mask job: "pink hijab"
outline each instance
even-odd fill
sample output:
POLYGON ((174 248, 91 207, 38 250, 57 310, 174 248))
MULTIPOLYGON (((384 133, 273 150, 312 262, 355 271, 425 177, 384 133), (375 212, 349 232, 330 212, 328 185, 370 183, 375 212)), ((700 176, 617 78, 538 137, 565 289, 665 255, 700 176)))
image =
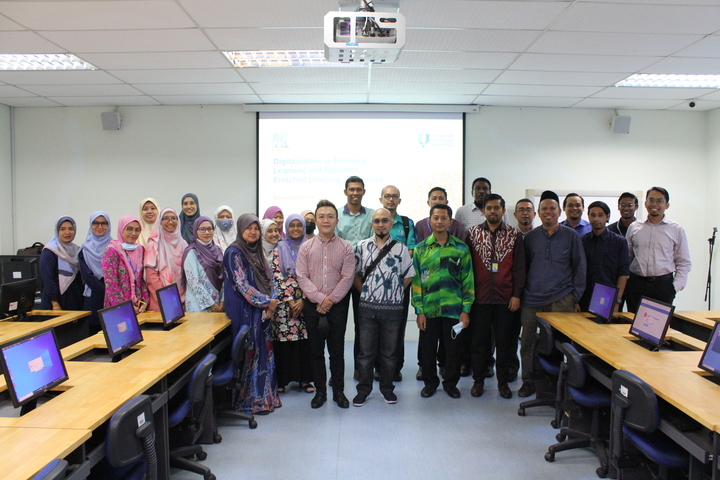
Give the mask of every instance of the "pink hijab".
POLYGON ((160 213, 158 219, 155 223, 148 239, 145 256, 144 266, 157 270, 165 285, 177 282, 178 286, 183 286, 183 272, 182 259, 184 250, 187 248, 188 244, 182 237, 179 219, 176 224, 176 228, 174 232, 170 233, 165 231, 161 224, 163 216, 167 213, 171 213, 178 217, 176 210, 170 208, 165 208, 160 213))
MULTIPOLYGON (((282 209, 277 206, 270 206, 265 212, 263 219, 268 219, 273 220, 273 218, 278 212, 282 213, 282 209)), ((282 239, 286 238, 286 234, 283 229, 283 224, 278 225, 279 232, 282 239)))
POLYGON ((121 218, 118 223, 118 239, 110 241, 108 248, 114 249, 119 255, 129 273, 130 282, 132 285, 130 289, 133 303, 137 303, 137 298, 135 292, 135 286, 136 278, 142 270, 143 257, 144 253, 144 248, 136 243, 137 247, 132 250, 126 250, 122 245, 127 243, 124 238, 124 230, 130 223, 135 222, 142 227, 140 220, 133 215, 128 215, 121 218))

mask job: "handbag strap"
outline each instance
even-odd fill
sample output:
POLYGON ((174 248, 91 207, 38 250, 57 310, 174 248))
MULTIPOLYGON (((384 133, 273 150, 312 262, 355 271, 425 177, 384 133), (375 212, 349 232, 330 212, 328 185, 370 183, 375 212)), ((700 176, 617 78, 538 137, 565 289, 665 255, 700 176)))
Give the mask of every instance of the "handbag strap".
POLYGON ((364 284, 366 279, 379 263, 390 251, 397 242, 398 244, 397 240, 393 240, 385 245, 380 251, 378 255, 369 266, 366 270, 364 274, 362 280, 364 284))

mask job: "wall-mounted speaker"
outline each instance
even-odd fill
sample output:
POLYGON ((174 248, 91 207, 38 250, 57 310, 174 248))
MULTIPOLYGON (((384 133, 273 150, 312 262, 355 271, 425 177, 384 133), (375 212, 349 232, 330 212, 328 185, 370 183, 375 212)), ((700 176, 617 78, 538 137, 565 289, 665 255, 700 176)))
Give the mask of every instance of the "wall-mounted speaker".
POLYGON ((615 115, 611 123, 612 132, 618 134, 629 134, 630 129, 631 117, 629 116, 619 116, 615 115))
POLYGON ((102 112, 101 115, 103 130, 120 130, 122 125, 122 120, 118 112, 102 112))

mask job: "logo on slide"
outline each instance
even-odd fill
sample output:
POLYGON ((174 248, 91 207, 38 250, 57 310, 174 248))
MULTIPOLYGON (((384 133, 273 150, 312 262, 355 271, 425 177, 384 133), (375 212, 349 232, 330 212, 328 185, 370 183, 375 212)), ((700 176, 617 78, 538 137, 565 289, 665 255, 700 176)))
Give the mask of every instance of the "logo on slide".
POLYGON ((430 134, 424 133, 426 134, 421 133, 419 134, 418 135, 418 142, 424 149, 426 146, 430 141, 430 134))

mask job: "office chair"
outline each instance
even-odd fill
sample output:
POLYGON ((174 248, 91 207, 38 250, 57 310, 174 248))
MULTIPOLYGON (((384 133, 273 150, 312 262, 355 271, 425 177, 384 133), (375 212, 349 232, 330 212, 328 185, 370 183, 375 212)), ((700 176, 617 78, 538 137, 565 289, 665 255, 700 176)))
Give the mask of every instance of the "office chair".
POLYGON ((555 346, 554 334, 552 328, 547 321, 537 316, 536 323, 536 347, 535 352, 537 361, 547 374, 550 385, 555 385, 555 395, 543 395, 538 393, 535 399, 522 402, 519 406, 518 413, 519 416, 525 416, 527 408, 542 406, 550 406, 555 408, 555 417, 551 422, 552 428, 559 428, 562 420, 563 410, 561 404, 563 400, 564 387, 563 382, 559 381, 561 365, 563 358, 562 354, 555 346))
POLYGON ((155 449, 155 436, 152 407, 150 397, 146 395, 141 395, 124 404, 111 418, 108 424, 105 443, 105 460, 99 464, 93 471, 92 478, 99 478, 105 480, 139 480, 143 478, 150 480, 157 480, 157 457, 155 449))
POLYGON ((618 471, 618 478, 622 479, 623 468, 631 465, 626 454, 624 440, 628 441, 648 459, 658 465, 658 477, 664 479, 668 478, 668 469, 686 469, 689 465, 689 453, 687 452, 659 430, 660 416, 657 396, 648 384, 632 373, 622 370, 616 370, 612 377, 612 410, 611 455, 612 464, 618 471))
MULTIPOLYGON (((216 367, 213 372, 213 387, 225 387, 228 398, 236 397, 242 386, 242 379, 236 376, 236 371, 242 371, 244 365, 248 343, 248 337, 251 329, 246 325, 242 325, 233 342, 231 352, 231 359, 216 367)), ((250 429, 254 429, 258 426, 254 418, 254 415, 236 411, 231 407, 216 411, 216 417, 233 418, 248 421, 250 429)), ((219 443, 223 440, 216 427, 213 433, 214 443, 219 443)))
POLYGON ((64 479, 68 466, 68 462, 64 460, 60 459, 55 459, 43 468, 37 475, 32 478, 32 480, 60 480, 64 479))
POLYGON ((210 401, 212 397, 211 393, 213 377, 212 368, 217 356, 213 354, 207 354, 195 368, 188 384, 187 395, 175 409, 169 413, 168 423, 171 430, 171 444, 184 445, 170 450, 170 466, 203 475, 204 480, 215 480, 216 476, 211 473, 210 468, 190 459, 193 455, 199 460, 204 460, 207 456, 200 445, 195 444, 204 430, 204 419, 212 406, 210 401))
MULTIPOLYGON (((577 406, 592 408, 592 419, 589 433, 564 426, 556 437, 559 443, 550 446, 545 456, 546 461, 553 462, 557 452, 578 448, 592 447, 600 462, 600 466, 595 472, 601 479, 608 475, 608 458, 603 438, 600 436, 601 428, 600 416, 601 410, 610 406, 610 391, 586 374, 583 358, 571 344, 565 343, 561 346, 566 358, 561 367, 561 377, 564 376, 567 393, 577 406)), ((574 412, 581 417, 583 412, 578 408, 573 408, 574 412)))

